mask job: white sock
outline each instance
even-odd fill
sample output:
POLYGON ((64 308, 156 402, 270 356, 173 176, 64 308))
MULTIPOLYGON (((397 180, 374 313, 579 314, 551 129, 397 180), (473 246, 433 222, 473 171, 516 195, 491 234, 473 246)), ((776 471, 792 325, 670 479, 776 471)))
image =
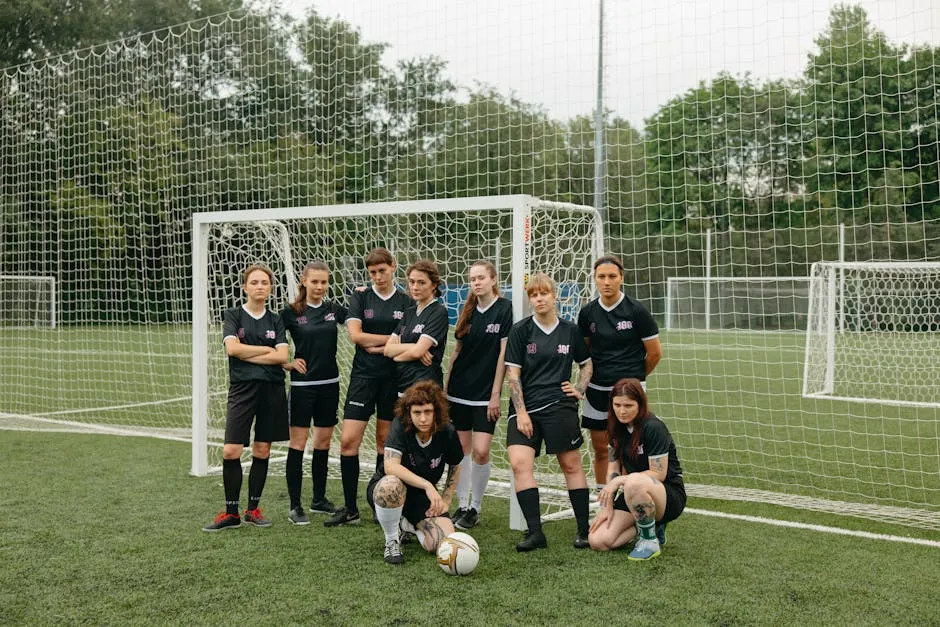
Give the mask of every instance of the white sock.
POLYGON ((376 518, 384 532, 386 541, 399 538, 399 521, 401 518, 403 507, 389 508, 383 507, 376 505, 375 510, 376 518))
POLYGON ((479 464, 473 462, 472 467, 471 478, 472 502, 470 506, 480 514, 481 511, 483 496, 489 480, 491 472, 491 463, 479 464))
POLYGON ((456 490, 459 508, 466 508, 469 506, 471 481, 471 455, 465 455, 459 465, 460 469, 460 475, 458 479, 456 490))

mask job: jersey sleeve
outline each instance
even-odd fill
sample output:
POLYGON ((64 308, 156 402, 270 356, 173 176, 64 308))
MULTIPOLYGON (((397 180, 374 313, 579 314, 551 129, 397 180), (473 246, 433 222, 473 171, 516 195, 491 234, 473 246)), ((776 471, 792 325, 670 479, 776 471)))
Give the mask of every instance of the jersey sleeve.
POLYGON ((637 320, 637 330, 642 340, 647 340, 655 338, 659 335, 659 329, 655 320, 646 307, 638 303, 637 320))
POLYGON ((643 430, 643 446, 647 457, 656 457, 668 454, 670 442, 671 438, 664 424, 658 420, 648 420, 645 424, 643 430))
POLYGON ((237 333, 239 326, 239 313, 237 308, 227 309, 223 314, 223 344, 228 337, 237 337, 237 333))
POLYGON ((515 366, 520 368, 524 365, 525 347, 524 326, 513 326, 508 336, 508 342, 505 357, 505 362, 507 366, 515 366))
POLYGON ((577 325, 580 331, 581 336, 587 338, 591 336, 590 327, 590 323, 589 304, 579 310, 577 325))
POLYGON ((294 313, 290 306, 284 308, 280 313, 279 311, 279 316, 282 321, 284 326, 287 331, 293 333, 296 329, 295 324, 294 326, 295 318, 290 314, 294 313))
POLYGON ((350 298, 350 302, 346 317, 346 320, 362 320, 363 312, 362 300, 359 292, 354 291, 350 298))
POLYGON ((446 462, 451 466, 456 466, 462 462, 464 455, 462 447, 459 438, 455 429, 448 429, 449 439, 446 456, 446 462))
POLYGON ((499 336, 501 340, 507 338, 512 327, 513 323, 513 310, 511 304, 507 302, 507 306, 505 307, 499 320, 500 328, 499 336))
POLYGON ((446 342, 449 321, 447 311, 445 307, 442 305, 435 308, 430 317, 421 335, 429 337, 436 347, 446 342))
POLYGON ((386 451, 390 449, 399 453, 403 456, 405 452, 406 441, 405 439, 406 433, 400 419, 396 417, 391 424, 385 443, 385 447, 386 451))
POLYGON ((333 313, 338 324, 345 324, 348 316, 348 309, 340 304, 334 303, 333 305, 334 309, 333 313))
POLYGON ((573 358, 576 363, 580 365, 590 358, 590 352, 582 334, 578 329, 573 329, 572 334, 574 336, 571 340, 573 351, 573 358))
POLYGON ((275 346, 284 344, 288 344, 285 325, 283 318, 280 315, 274 314, 275 340, 275 346))

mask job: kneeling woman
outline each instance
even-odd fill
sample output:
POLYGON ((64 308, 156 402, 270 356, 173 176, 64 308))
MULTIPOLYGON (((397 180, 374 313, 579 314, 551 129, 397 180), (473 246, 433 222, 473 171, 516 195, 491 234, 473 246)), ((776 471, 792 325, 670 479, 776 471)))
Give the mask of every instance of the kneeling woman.
POLYGON ((606 487, 597 496, 602 509, 591 526, 589 538, 591 548, 602 551, 619 548, 638 536, 636 544, 628 557, 632 560, 646 560, 658 556, 665 541, 665 525, 679 516, 685 507, 686 497, 681 468, 673 440, 664 423, 649 410, 646 394, 639 379, 628 378, 617 381, 611 392, 608 422, 611 450, 606 487))
POLYGON ((385 477, 372 485, 366 495, 385 534, 384 560, 391 564, 400 564, 405 560, 401 549, 400 526, 414 530, 422 545, 429 552, 435 552, 443 539, 455 529, 447 515, 458 481, 463 452, 457 433, 449 422, 446 398, 437 383, 425 379, 409 387, 399 399, 396 408, 396 415, 385 442, 385 477), (439 494, 436 486, 444 472, 444 464, 448 465, 447 476, 443 493, 439 494))

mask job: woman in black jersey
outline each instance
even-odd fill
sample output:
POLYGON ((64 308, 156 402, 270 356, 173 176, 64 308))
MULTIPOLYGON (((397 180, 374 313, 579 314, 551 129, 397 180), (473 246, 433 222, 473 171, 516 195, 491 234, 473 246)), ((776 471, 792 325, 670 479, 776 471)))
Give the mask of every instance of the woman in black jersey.
POLYGON ((462 529, 470 529, 478 523, 483 497, 490 475, 490 454, 493 435, 500 412, 501 393, 505 376, 505 353, 508 334, 513 322, 512 303, 501 296, 495 265, 482 259, 471 266, 468 273, 470 291, 459 317, 455 329, 456 348, 451 356, 446 391, 450 407, 451 422, 457 430, 464 453, 457 490, 458 508, 454 515, 454 525, 462 529))
POLYGON ((534 314, 515 324, 510 331, 505 357, 511 396, 511 405, 507 422, 507 449, 514 476, 516 495, 528 528, 525 538, 515 546, 518 552, 547 547, 547 541, 541 527, 539 494, 534 474, 534 459, 541 451, 543 440, 547 453, 555 455, 564 474, 578 529, 574 544, 575 548, 587 548, 589 499, 586 476, 582 466, 579 449, 583 441, 578 419, 578 403, 591 377, 592 366, 588 349, 576 325, 558 317, 556 310, 556 289, 554 281, 545 274, 537 273, 527 282, 526 289, 534 314), (569 381, 573 363, 579 365, 579 378, 574 385, 569 381))
POLYGON ((244 513, 244 522, 261 527, 269 527, 272 523, 264 517, 259 505, 267 474, 271 443, 289 439, 283 365, 289 358, 288 345, 284 325, 280 317, 265 307, 273 285, 273 273, 265 266, 253 265, 244 270, 242 288, 247 300, 243 305, 225 311, 223 315, 223 342, 228 356, 230 380, 227 403, 225 438, 223 450, 223 480, 226 510, 202 530, 210 532, 240 527, 243 519, 239 514, 239 499, 242 482, 241 453, 251 440, 251 427, 254 422, 255 430, 248 484, 248 506, 244 513))
POLYGON ((595 283, 600 296, 580 309, 578 325, 590 349, 594 371, 582 407, 582 427, 589 430, 594 456, 593 463, 598 490, 603 489, 608 463, 608 446, 607 421, 609 393, 614 383, 621 378, 634 378, 644 381, 660 361, 662 354, 658 326, 645 306, 622 292, 624 267, 618 257, 607 255, 596 260, 593 266, 595 283))
POLYGON ((390 337, 384 348, 384 355, 396 363, 398 396, 417 381, 432 380, 442 387, 443 383, 442 363, 445 350, 448 330, 448 315, 446 309, 439 299, 442 293, 440 276, 436 264, 428 260, 419 260, 407 268, 408 288, 415 305, 407 309, 399 327, 390 337))
POLYGON ((646 560, 658 556, 666 540, 665 525, 679 516, 685 507, 686 497, 682 473, 674 442, 664 423, 649 410, 647 398, 640 380, 631 378, 618 380, 611 391, 608 420, 611 450, 607 484, 597 497, 602 508, 593 522, 589 536, 591 548, 601 551, 615 549, 638 537, 636 544, 628 557, 632 560, 646 560))
POLYGON ((345 323, 347 311, 345 307, 325 298, 330 278, 329 268, 322 260, 307 263, 301 276, 297 298, 280 313, 294 346, 294 358, 283 367, 292 373, 289 400, 290 441, 286 466, 286 478, 290 502, 289 521, 298 525, 306 525, 310 522, 300 503, 303 473, 302 466, 304 451, 312 422, 314 430, 311 469, 313 492, 311 512, 332 514, 335 508, 325 495, 329 452, 333 429, 336 424, 339 399, 339 373, 336 361, 338 326, 345 323))
POLYGON ((413 305, 413 300, 396 286, 394 279, 396 260, 386 248, 375 248, 366 256, 365 262, 372 284, 372 288, 352 293, 347 319, 347 329, 350 339, 356 346, 343 412, 340 466, 345 503, 323 524, 328 527, 360 523, 357 499, 360 468, 359 461, 359 450, 367 424, 372 415, 376 413, 376 475, 380 476, 384 461, 384 441, 393 418, 397 392, 395 363, 384 355, 384 345, 400 325, 406 310, 413 305))
POLYGON ((396 418, 393 422, 386 442, 385 477, 369 486, 369 501, 385 535, 384 560, 391 564, 400 564, 405 560, 401 547, 402 533, 415 533, 425 551, 434 553, 444 538, 455 530, 447 514, 460 472, 459 462, 462 458, 462 451, 458 437, 448 420, 447 403, 441 388, 432 380, 423 380, 408 388, 398 401, 396 418), (447 478, 442 492, 438 494, 437 485, 447 465, 447 478))

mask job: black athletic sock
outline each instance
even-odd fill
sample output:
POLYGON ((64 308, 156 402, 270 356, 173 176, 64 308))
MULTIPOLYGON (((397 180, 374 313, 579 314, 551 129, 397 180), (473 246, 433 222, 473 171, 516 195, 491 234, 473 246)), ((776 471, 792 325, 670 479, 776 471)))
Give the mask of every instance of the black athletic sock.
POLYGON ((515 493, 523 514, 526 520, 529 533, 541 530, 540 505, 538 488, 530 488, 515 493))
POLYGON ((344 495, 345 507, 349 513, 358 511, 357 501, 358 485, 360 471, 358 455, 341 455, 340 461, 341 475, 344 495))
POLYGON ((576 520, 579 536, 587 536, 588 532, 589 506, 589 490, 585 488, 568 490, 569 497, 576 520))
POLYGON ((248 509, 252 510, 257 508, 261 499, 267 475, 268 467, 268 458, 259 458, 253 456, 251 468, 249 472, 248 485, 248 509))
POLYGON ((290 510, 300 506, 300 499, 302 484, 302 464, 304 451, 291 448, 289 447, 286 464, 286 479, 288 492, 290 500, 290 510))
POLYGON ((311 469, 313 490, 313 500, 318 501, 323 500, 325 495, 328 471, 328 463, 329 449, 314 449, 312 453, 311 469))
POLYGON ((240 459, 223 459, 223 481, 225 497, 226 512, 230 514, 239 515, 239 500, 243 477, 243 473, 240 459))
POLYGON ((376 455, 375 472, 383 476, 384 476, 384 453, 376 455))

